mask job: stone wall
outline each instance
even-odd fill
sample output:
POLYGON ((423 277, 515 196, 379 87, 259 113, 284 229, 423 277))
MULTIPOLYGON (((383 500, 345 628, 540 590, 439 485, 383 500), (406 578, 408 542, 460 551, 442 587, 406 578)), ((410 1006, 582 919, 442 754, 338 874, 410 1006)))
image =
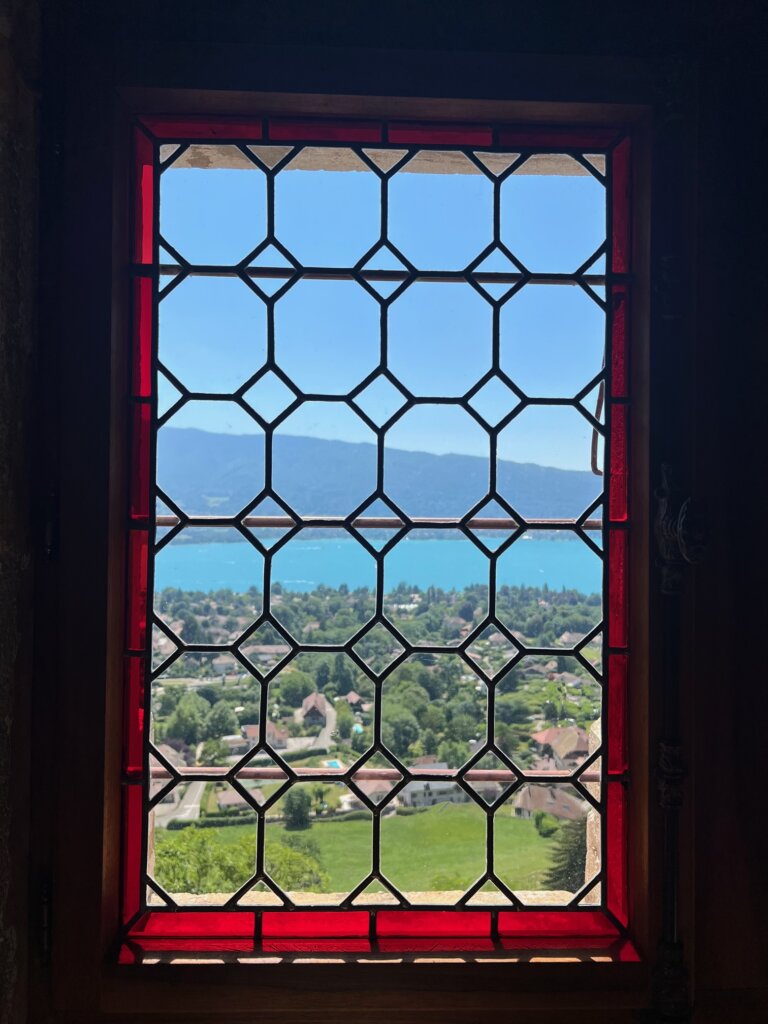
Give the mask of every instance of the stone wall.
POLYGON ((30 478, 32 461, 32 389, 35 346, 36 240, 37 234, 38 8, 34 0, 0 0, 0 577, 0 1023, 24 1020, 27 904, 28 882, 24 869, 28 848, 28 731, 31 658, 32 582, 33 577, 30 478))

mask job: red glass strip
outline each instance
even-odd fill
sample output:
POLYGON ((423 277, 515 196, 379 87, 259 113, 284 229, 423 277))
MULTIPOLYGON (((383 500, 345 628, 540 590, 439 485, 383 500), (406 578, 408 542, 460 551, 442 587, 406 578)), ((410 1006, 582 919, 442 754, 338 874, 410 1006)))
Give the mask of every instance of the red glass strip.
POLYGON ((628 576, 627 553, 627 534, 625 530, 613 529, 609 535, 609 546, 608 645, 613 648, 624 648, 628 646, 628 576))
POLYGON ((627 725, 626 712, 629 660, 627 654, 611 654, 608 658, 608 733, 609 739, 608 770, 609 774, 625 772, 628 768, 626 731, 627 725))
POLYGON ((160 939, 164 938, 171 939, 181 938, 194 939, 219 938, 252 938, 255 933, 255 913, 243 911, 185 912, 152 911, 144 916, 131 931, 131 937, 160 939))
POLYGON ((152 262, 153 252, 154 190, 154 148, 152 143, 144 132, 138 129, 134 133, 134 262, 148 264, 152 262))
POLYGON ((597 150, 604 149, 611 145, 617 137, 617 130, 613 128, 558 129, 549 127, 531 128, 510 128, 502 128, 499 135, 499 143, 503 146, 525 148, 529 147, 556 148, 588 150, 591 146, 597 150))
POLYGON ((631 243, 630 190, 631 183, 630 140, 626 137, 613 150, 611 161, 612 213, 612 269, 614 273, 627 273, 631 265, 631 243))
POLYGON ((523 911, 521 912, 500 912, 498 916, 498 929, 500 937, 509 938, 530 938, 537 939, 557 937, 559 942, 563 938, 592 937, 615 937, 619 934, 616 926, 605 914, 599 911, 576 912, 572 911, 523 911))
POLYGON ((200 953, 247 953, 253 955, 255 951, 255 944, 253 939, 220 938, 189 938, 141 939, 132 937, 131 943, 136 947, 140 954, 150 955, 165 952, 192 955, 200 953))
POLYGON ((134 280, 133 309, 134 320, 132 394, 136 397, 149 397, 152 393, 152 370, 151 363, 152 341, 152 280, 147 277, 139 277, 134 280))
POLYGON ((611 294, 611 390, 613 398, 624 398, 628 396, 628 351, 629 329, 629 300, 628 291, 624 285, 613 286, 611 294))
POLYGON ((325 937, 368 937, 369 915, 364 911, 343 911, 269 912, 264 912, 262 916, 262 936, 266 938, 283 937, 297 938, 308 937, 316 938, 325 937))
POLYGON ((123 770, 128 777, 140 778, 143 767, 144 690, 145 661, 138 657, 126 657, 125 662, 125 694, 124 719, 123 770))
POLYGON ((382 937, 421 937, 426 938, 457 937, 490 937, 491 925, 491 915, 488 911, 470 912, 444 911, 379 911, 377 915, 377 936, 382 937))
POLYGON ((147 623, 147 584, 149 540, 147 530, 131 530, 128 536, 128 588, 126 638, 127 647, 129 651, 143 652, 145 647, 147 623))
POLYGON ((346 938, 324 939, 265 939, 261 945, 261 947, 265 953, 313 954, 318 953, 371 953, 371 944, 367 939, 348 937, 346 938))
POLYGON ((131 784, 124 787, 123 820, 123 920, 128 921, 140 910, 141 902, 143 797, 141 784, 131 784))
POLYGON ((166 140, 188 139, 195 140, 234 140, 241 141, 262 139, 262 123, 260 119, 228 119, 224 118, 212 121, 204 118, 166 116, 144 117, 142 122, 159 138, 166 140))
POLYGON ((613 403, 611 409, 609 499, 608 504, 609 522, 626 522, 628 515, 628 409, 626 405, 613 403))
POLYGON ((132 432, 130 511, 131 518, 135 520, 147 520, 150 510, 150 450, 151 428, 151 408, 147 402, 138 402, 133 405, 132 416, 132 432))
POLYGON ((607 849, 606 868, 606 906, 625 927, 628 921, 627 904, 627 819, 626 806, 627 796, 623 784, 619 782, 608 783, 606 806, 607 849))
POLYGON ((270 141, 288 141, 305 142, 320 141, 357 142, 380 142, 382 138, 382 125, 378 122, 365 121, 333 122, 293 120, 269 120, 268 135, 270 141))
POLYGON ((390 143, 399 143, 411 145, 438 145, 465 146, 473 145, 482 146, 491 146, 493 141, 491 128, 487 126, 467 124, 440 124, 392 123, 389 127, 388 138, 390 143))

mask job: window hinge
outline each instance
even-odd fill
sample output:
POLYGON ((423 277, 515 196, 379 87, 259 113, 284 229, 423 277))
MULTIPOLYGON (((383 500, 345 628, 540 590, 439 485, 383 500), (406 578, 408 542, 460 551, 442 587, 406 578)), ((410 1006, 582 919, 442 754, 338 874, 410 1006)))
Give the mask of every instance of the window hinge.
POLYGON ((52 888, 50 880, 46 878, 41 881, 40 888, 38 914, 38 954, 40 963, 45 966, 50 962, 52 937, 52 888))

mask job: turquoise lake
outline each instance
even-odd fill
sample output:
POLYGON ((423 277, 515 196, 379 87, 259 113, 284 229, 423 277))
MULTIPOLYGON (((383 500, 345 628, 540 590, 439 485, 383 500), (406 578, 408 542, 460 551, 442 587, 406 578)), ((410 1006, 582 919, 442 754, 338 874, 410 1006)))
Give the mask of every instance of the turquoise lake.
MULTIPOLYGON (((156 559, 155 590, 172 587, 188 590, 211 591, 227 588, 239 593, 263 584, 261 555, 247 542, 236 543, 171 544, 161 551, 156 559)), ((519 539, 498 559, 497 584, 576 589, 587 594, 601 591, 602 562, 581 540, 519 539)), ((321 585, 336 588, 345 583, 350 589, 375 586, 375 562, 352 538, 292 540, 274 555, 272 581, 281 583, 285 589, 308 593, 321 585)), ((385 558, 385 591, 391 591, 401 582, 424 589, 433 586, 448 590, 488 582, 488 561, 469 540, 459 539, 402 540, 385 558)))

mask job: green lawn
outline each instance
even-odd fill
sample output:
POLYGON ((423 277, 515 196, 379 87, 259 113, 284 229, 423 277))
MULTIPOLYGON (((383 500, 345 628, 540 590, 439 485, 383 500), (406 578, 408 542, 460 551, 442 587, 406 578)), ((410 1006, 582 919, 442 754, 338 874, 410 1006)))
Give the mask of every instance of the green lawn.
MULTIPOLYGON (((444 804, 410 816, 392 816, 381 820, 381 858, 383 873, 402 890, 456 889, 468 887, 484 870, 486 829, 485 816, 479 807, 471 804, 444 804)), ((495 856, 497 872, 510 887, 518 889, 539 889, 552 860, 553 840, 540 837, 531 820, 515 819, 507 810, 495 816, 495 856)), ((371 823, 364 820, 334 821, 315 821, 309 830, 297 834, 309 837, 319 848, 322 867, 329 877, 328 891, 343 892, 355 886, 370 869, 371 843, 371 823)), ((255 835, 255 825, 210 830, 222 844, 232 843, 244 834, 255 835)), ((283 830, 281 825, 270 823, 267 827, 267 840, 279 838, 283 830)), ((157 842, 167 841, 172 834, 157 832, 157 842)))

